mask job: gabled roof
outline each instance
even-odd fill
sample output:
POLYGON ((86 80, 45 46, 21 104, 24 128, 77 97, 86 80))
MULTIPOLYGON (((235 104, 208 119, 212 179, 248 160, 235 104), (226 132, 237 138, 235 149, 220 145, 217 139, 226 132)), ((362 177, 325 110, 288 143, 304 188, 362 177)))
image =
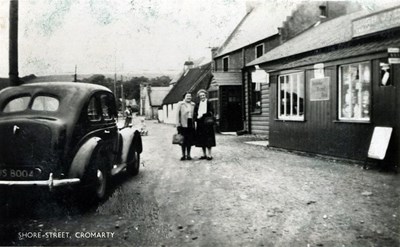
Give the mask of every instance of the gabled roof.
POLYGON ((150 96, 151 101, 151 106, 161 106, 163 101, 163 100, 169 92, 170 91, 170 87, 151 87, 150 96))
POLYGON ((264 63, 304 53, 323 48, 348 42, 352 40, 352 20, 371 14, 371 11, 363 10, 347 15, 338 17, 314 27, 298 35, 260 57, 245 65, 247 66, 251 66, 264 63))
POLYGON ((208 89, 212 77, 211 70, 211 63, 207 63, 207 64, 197 67, 191 69, 179 79, 171 90, 164 99, 162 104, 173 104, 178 102, 182 100, 185 92, 189 92, 196 93, 200 89, 208 89))
POLYGON ((294 2, 286 1, 281 2, 275 1, 264 1, 266 2, 253 8, 253 10, 247 14, 245 16, 233 31, 218 51, 216 57, 222 56, 251 44, 262 40, 272 36, 278 34, 278 29, 286 19, 297 6, 294 2))

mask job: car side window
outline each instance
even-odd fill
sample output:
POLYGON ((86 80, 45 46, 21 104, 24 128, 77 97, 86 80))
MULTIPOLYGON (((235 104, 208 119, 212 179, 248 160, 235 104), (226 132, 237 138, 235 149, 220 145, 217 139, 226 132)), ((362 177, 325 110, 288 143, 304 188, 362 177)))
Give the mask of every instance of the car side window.
POLYGON ((87 116, 89 120, 89 121, 96 122, 94 121, 99 121, 101 120, 101 116, 99 112, 97 105, 96 101, 97 103, 96 97, 93 96, 90 100, 89 104, 88 105, 87 112, 87 116))
POLYGON ((112 98, 109 94, 102 94, 100 97, 101 106, 102 110, 102 115, 104 120, 113 120, 115 116, 114 115, 113 111, 112 98))

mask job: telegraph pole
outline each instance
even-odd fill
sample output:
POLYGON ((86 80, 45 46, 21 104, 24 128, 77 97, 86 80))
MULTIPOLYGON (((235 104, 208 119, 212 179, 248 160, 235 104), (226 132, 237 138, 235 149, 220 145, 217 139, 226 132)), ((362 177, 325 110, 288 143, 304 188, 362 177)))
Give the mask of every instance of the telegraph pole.
POLYGON ((123 84, 123 77, 121 74, 121 93, 122 107, 122 111, 125 112, 126 106, 125 108, 126 101, 125 103, 125 98, 123 84))
POLYGON ((10 0, 9 24, 9 76, 10 86, 17 86, 21 84, 21 82, 19 78, 18 65, 18 0, 10 0))
POLYGON ((75 70, 74 77, 74 81, 72 82, 77 82, 77 65, 75 65, 75 70))

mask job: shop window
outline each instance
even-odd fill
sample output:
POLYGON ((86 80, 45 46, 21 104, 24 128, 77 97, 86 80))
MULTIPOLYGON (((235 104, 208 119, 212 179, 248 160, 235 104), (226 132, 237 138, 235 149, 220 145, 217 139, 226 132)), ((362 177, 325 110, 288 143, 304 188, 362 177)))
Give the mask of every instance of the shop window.
POLYGON ((358 63, 340 66, 339 75, 339 119, 341 120, 370 121, 370 106, 371 98, 370 100, 371 74, 371 67, 369 62, 361 62, 363 63, 358 63))
POLYGON ((381 59, 379 64, 380 68, 380 86, 391 86, 392 84, 391 75, 390 64, 388 63, 388 59, 381 59))
POLYGON ((228 71, 229 69, 229 57, 225 57, 221 60, 223 60, 223 71, 228 71))
POLYGON ((304 73, 294 73, 290 74, 279 76, 278 91, 278 119, 289 120, 304 120, 304 73))
POLYGON ((261 83, 252 83, 251 88, 251 99, 252 105, 251 110, 252 108, 252 113, 261 113, 261 83))

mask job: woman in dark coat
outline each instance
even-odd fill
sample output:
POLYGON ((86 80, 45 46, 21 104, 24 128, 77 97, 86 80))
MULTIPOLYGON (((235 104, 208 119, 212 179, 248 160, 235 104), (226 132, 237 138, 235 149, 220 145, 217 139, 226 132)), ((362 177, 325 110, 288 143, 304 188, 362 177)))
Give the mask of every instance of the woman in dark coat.
POLYGON ((196 147, 201 147, 204 155, 199 158, 202 159, 212 160, 212 147, 216 147, 214 124, 205 124, 204 120, 208 117, 214 117, 214 110, 212 105, 207 99, 207 91, 203 89, 198 91, 197 95, 200 99, 198 103, 196 103, 194 110, 194 118, 197 124, 196 129, 196 147))

